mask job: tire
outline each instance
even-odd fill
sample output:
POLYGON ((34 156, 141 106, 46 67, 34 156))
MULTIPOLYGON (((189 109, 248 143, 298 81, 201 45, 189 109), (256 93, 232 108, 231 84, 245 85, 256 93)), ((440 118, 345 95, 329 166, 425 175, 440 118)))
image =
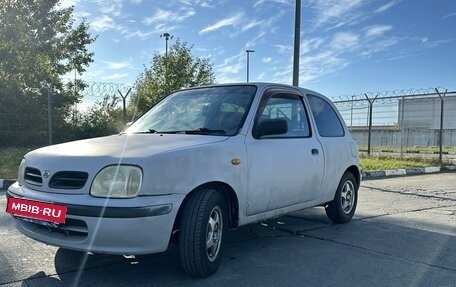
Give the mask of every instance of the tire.
POLYGON ((227 204, 225 198, 220 192, 210 189, 205 189, 193 194, 185 206, 182 215, 179 233, 179 252, 182 269, 190 276, 203 278, 211 275, 216 272, 220 264, 223 244, 224 234, 227 224, 227 204))
POLYGON ((357 205, 358 190, 358 186, 357 182, 355 178, 351 172, 345 172, 339 184, 334 198, 325 208, 326 213, 329 219, 335 223, 345 223, 351 220, 355 212, 357 205))

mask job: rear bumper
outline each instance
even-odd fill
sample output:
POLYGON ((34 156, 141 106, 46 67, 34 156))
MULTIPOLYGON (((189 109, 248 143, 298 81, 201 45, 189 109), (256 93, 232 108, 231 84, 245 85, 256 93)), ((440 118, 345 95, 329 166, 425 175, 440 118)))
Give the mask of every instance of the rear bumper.
POLYGON ((161 252, 167 249, 177 211, 185 196, 178 194, 159 196, 147 196, 130 199, 122 199, 118 200, 94 198, 89 195, 71 195, 53 194, 30 190, 15 183, 7 190, 7 197, 15 197, 57 203, 68 207, 66 224, 56 227, 46 226, 16 218, 17 228, 27 236, 41 242, 59 247, 76 250, 110 254, 145 254, 161 252))

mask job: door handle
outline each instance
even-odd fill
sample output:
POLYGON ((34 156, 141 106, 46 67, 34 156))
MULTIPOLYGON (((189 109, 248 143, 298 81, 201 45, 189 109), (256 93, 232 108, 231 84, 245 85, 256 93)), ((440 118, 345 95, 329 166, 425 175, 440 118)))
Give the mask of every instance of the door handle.
POLYGON ((312 155, 318 155, 319 153, 318 149, 315 148, 311 150, 312 155))

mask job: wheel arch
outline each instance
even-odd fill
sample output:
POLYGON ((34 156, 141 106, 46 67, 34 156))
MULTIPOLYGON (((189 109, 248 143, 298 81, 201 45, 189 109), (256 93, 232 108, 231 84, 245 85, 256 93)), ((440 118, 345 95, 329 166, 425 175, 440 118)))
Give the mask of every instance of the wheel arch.
MULTIPOLYGON (((340 178, 341 181, 342 179, 347 172, 352 173, 355 178, 356 182, 356 186, 355 187, 357 192, 359 188, 361 180, 361 175, 359 167, 355 165, 351 165, 343 172, 340 178)), ((321 206, 325 207, 326 206, 333 200, 334 200, 336 194, 334 191, 334 196, 333 196, 329 199, 327 199, 324 203, 319 206, 321 206)), ((339 186, 340 182, 340 180, 338 183, 339 186)), ((337 189, 337 185, 335 188, 337 189)))
POLYGON ((353 166, 348 167, 344 173, 348 172, 352 173, 356 180, 356 187, 358 190, 360 185, 361 179, 361 175, 359 167, 355 165, 351 165, 353 166))
POLYGON ((191 196, 196 193, 202 190, 207 189, 213 189, 218 191, 222 193, 226 200, 228 207, 228 228, 235 228, 238 226, 239 218, 239 203, 237 195, 233 188, 228 184, 224 182, 218 181, 213 181, 202 184, 198 186, 188 193, 183 201, 180 206, 174 224, 173 228, 173 232, 179 228, 180 223, 183 211, 191 196))

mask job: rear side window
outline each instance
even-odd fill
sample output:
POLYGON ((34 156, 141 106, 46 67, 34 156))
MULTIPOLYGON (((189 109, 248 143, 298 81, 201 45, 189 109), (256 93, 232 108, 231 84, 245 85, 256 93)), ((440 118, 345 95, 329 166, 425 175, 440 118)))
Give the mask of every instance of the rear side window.
POLYGON ((314 95, 308 94, 307 97, 310 107, 316 123, 319 134, 323 137, 343 137, 345 133, 344 132, 343 126, 339 118, 331 105, 325 100, 321 98, 314 95))

